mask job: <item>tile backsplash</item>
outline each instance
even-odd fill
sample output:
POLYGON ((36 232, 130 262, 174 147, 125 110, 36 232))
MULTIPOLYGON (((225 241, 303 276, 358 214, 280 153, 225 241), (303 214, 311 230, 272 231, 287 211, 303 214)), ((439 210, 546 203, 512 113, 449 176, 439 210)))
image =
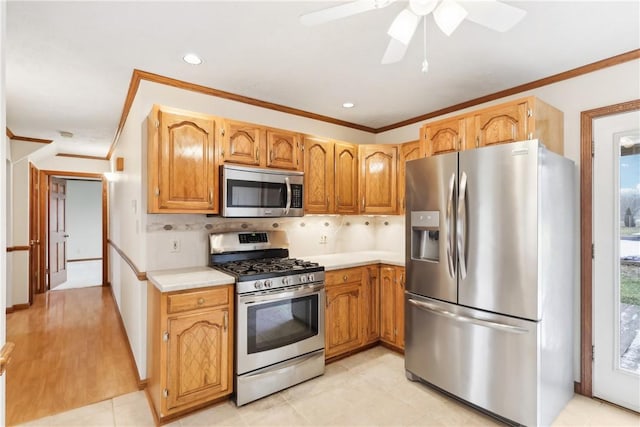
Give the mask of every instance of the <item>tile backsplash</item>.
POLYGON ((288 236, 290 256, 302 258, 313 255, 370 250, 382 250, 404 253, 404 216, 358 216, 312 215, 295 218, 230 218, 208 217, 202 215, 160 214, 147 214, 146 219, 147 255, 146 271, 206 265, 208 261, 208 235, 215 232, 232 231, 259 231, 277 228, 286 231, 288 236))

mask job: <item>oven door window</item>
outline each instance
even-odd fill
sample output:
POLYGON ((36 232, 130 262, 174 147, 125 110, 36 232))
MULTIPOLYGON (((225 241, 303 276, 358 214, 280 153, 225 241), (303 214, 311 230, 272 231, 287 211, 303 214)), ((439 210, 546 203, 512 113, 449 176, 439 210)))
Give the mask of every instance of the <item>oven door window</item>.
POLYGON ((247 349, 249 354, 262 352, 282 347, 302 341, 318 334, 318 294, 298 298, 282 300, 248 307, 247 349))
POLYGON ((227 207, 250 207, 277 208, 284 208, 286 205, 286 185, 282 183, 260 182, 228 179, 227 182, 227 207))

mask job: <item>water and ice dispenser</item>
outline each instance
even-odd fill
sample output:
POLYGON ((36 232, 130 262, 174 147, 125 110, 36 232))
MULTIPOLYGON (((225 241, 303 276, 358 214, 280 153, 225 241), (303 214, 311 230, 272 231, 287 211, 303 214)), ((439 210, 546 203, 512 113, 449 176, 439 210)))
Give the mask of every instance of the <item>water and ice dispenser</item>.
POLYGON ((440 236, 439 211, 411 211, 411 256, 412 260, 439 262, 439 242, 440 236))

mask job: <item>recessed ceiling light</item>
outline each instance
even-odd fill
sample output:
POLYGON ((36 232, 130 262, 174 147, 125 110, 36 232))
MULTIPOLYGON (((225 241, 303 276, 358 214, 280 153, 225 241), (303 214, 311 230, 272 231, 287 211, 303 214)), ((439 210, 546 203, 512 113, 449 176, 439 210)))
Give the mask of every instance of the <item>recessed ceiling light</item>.
POLYGON ((184 55, 183 60, 189 64, 194 65, 199 65, 203 62, 201 58, 195 54, 191 53, 184 55))
POLYGON ((350 102, 346 102, 341 105, 345 108, 352 108, 356 105, 354 103, 350 102))
POLYGON ((63 137, 67 138, 71 138, 75 135, 71 132, 67 131, 59 131, 59 134, 63 137))

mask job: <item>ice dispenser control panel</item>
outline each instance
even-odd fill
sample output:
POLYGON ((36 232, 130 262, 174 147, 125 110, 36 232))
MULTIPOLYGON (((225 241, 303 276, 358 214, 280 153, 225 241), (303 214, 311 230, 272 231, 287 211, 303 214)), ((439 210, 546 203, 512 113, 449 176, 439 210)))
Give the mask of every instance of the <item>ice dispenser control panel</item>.
POLYGON ((411 211, 411 259, 416 260, 438 262, 439 260, 439 211, 411 211))

